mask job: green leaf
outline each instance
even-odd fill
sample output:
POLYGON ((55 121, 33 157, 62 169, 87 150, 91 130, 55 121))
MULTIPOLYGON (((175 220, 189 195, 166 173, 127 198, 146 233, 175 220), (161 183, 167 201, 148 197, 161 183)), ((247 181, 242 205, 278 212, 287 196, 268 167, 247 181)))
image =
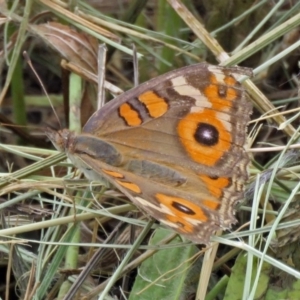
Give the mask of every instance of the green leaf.
MULTIPOLYGON (((229 280, 225 295, 224 300, 239 300, 243 298, 243 292, 245 285, 245 280, 247 261, 247 256, 243 252, 237 259, 233 268, 232 269, 232 273, 229 280)), ((270 279, 270 273, 272 268, 270 264, 264 263, 262 268, 254 298, 255 299, 264 299, 263 296, 267 291, 270 279)), ((251 286, 257 274, 257 269, 258 263, 256 258, 254 258, 253 261, 251 281, 251 286)))
MULTIPOLYGON (((194 261, 198 258, 195 254, 200 250, 194 245, 188 245, 178 246, 182 241, 180 237, 178 236, 169 243, 174 244, 173 248, 162 249, 145 261, 144 261, 139 269, 129 300, 134 300, 141 299, 145 300, 162 299, 170 299, 174 300, 179 299, 186 299, 186 294, 192 290, 186 286, 191 284, 191 279, 196 277, 190 275, 196 265, 194 261)), ((170 231, 165 229, 157 229, 149 245, 155 245, 160 241, 170 234, 170 231)))

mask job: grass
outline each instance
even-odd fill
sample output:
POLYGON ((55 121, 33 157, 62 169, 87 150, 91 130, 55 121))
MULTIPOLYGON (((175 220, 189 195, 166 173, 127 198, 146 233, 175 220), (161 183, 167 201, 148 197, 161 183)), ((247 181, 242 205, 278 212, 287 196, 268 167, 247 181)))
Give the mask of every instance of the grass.
MULTIPOLYGON (((298 262, 299 192, 298 118, 299 84, 298 77, 299 3, 258 1, 253 5, 237 1, 233 7, 223 6, 224 2, 162 1, 131 1, 129 6, 114 3, 113 9, 93 8, 86 2, 77 2, 72 8, 61 2, 41 1, 26 1, 25 7, 17 1, 9 7, 0 6, 0 21, 4 46, 0 53, 1 77, 0 101, 4 110, 10 108, 15 124, 24 125, 25 108, 36 107, 39 100, 44 110, 44 93, 22 58, 22 52, 26 49, 48 92, 61 95, 55 103, 61 122, 78 132, 96 107, 97 89, 97 45, 104 42, 107 46, 106 83, 108 98, 133 86, 132 43, 136 44, 139 61, 139 77, 142 82, 170 70, 205 60, 211 63, 225 65, 239 65, 253 68, 254 77, 243 81, 255 108, 249 127, 250 180, 246 188, 245 200, 239 208, 237 214, 241 228, 236 231, 212 237, 213 244, 208 249, 199 247, 154 223, 137 211, 125 196, 104 182, 96 183, 87 181, 55 150, 29 145, 15 137, 3 123, 0 148, 3 155, 0 182, 2 225, 0 229, 2 260, 0 296, 5 299, 113 299, 114 294, 120 299, 269 299, 280 298, 299 299, 300 267, 298 262), (67 116, 58 109, 66 106, 67 116)), ((42 126, 28 126, 26 131, 36 134, 44 133, 42 126)), ((42 121, 51 125, 57 122, 44 116, 42 121)), ((49 107, 47 115, 54 115, 49 107)))

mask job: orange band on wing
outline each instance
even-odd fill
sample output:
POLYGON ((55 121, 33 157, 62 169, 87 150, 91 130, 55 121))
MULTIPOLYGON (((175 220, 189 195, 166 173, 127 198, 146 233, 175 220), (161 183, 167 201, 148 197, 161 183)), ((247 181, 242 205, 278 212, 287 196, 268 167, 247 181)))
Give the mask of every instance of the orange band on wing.
POLYGON ((194 229, 193 225, 182 218, 178 217, 179 216, 166 215, 166 219, 170 222, 178 225, 179 227, 175 229, 182 233, 193 233, 194 229))
POLYGON ((147 110, 149 114, 152 118, 156 118, 161 116, 166 113, 168 109, 168 105, 164 98, 159 97, 158 95, 151 91, 148 91, 144 93, 140 95, 139 95, 138 99, 145 105, 147 110))
POLYGON ((132 126, 138 126, 142 124, 142 121, 137 111, 133 108, 127 103, 123 103, 119 108, 119 113, 122 118, 123 118, 127 125, 132 126))
POLYGON ((206 206, 212 210, 216 210, 220 207, 220 203, 216 202, 218 201, 206 200, 204 200, 200 203, 206 206))
POLYGON ((102 171, 108 175, 109 175, 115 178, 124 178, 124 176, 120 173, 113 171, 102 169, 102 171))
POLYGON ((238 83, 236 79, 234 77, 230 76, 226 76, 224 80, 225 83, 230 86, 234 86, 238 83))
MULTIPOLYGON (((229 108, 232 107, 232 101, 236 99, 238 99, 238 94, 236 89, 229 87, 220 86, 220 84, 217 80, 215 76, 216 75, 211 75, 210 80, 211 84, 207 86, 204 90, 204 94, 208 99, 212 105, 212 107, 210 108, 220 111, 228 111, 229 108), (226 94, 225 92, 224 98, 220 96, 220 89, 221 87, 225 89, 226 94)), ((236 83, 236 81, 231 77, 225 77, 225 82, 236 83)))
POLYGON ((222 122, 223 121, 218 120, 216 112, 206 109, 200 112, 189 114, 179 121, 177 131, 181 142, 186 152, 194 161, 207 166, 214 166, 218 161, 230 148, 232 140, 231 134, 227 131, 222 122))
POLYGON ((222 194, 222 190, 230 185, 231 181, 230 178, 223 177, 213 178, 210 177, 205 175, 199 175, 199 178, 205 183, 207 188, 212 195, 218 198, 221 197, 222 194))
POLYGON ((118 180, 116 180, 117 183, 124 187, 132 192, 139 194, 141 193, 141 190, 138 185, 135 184, 130 182, 126 182, 118 180))
POLYGON ((161 203, 167 207, 175 214, 180 218, 187 217, 197 220, 201 221, 202 222, 207 221, 207 217, 203 211, 199 206, 188 200, 182 198, 170 196, 163 194, 159 193, 157 194, 156 195, 156 199, 161 203))
POLYGON ((193 203, 185 199, 177 197, 170 196, 163 194, 159 193, 155 195, 160 204, 162 204, 168 208, 174 215, 166 214, 167 221, 169 221, 177 224, 181 226, 177 229, 185 233, 189 233, 193 231, 194 227, 187 219, 192 219, 196 220, 200 222, 207 222, 207 216, 200 207, 193 203))

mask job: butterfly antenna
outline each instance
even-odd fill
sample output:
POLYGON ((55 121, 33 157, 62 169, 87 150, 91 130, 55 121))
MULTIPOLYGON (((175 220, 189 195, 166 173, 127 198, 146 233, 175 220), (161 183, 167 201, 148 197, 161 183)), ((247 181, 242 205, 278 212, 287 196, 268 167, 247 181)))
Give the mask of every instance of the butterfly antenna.
POLYGON ((32 64, 31 60, 26 51, 25 52, 24 50, 23 55, 26 61, 30 67, 40 84, 46 96, 51 107, 58 122, 60 128, 62 128, 61 123, 55 109, 49 96, 42 81, 36 71, 32 64))
POLYGON ((105 102, 105 92, 104 88, 105 74, 105 67, 107 52, 107 48, 105 44, 100 44, 98 50, 98 99, 97 108, 98 110, 104 106, 105 102))

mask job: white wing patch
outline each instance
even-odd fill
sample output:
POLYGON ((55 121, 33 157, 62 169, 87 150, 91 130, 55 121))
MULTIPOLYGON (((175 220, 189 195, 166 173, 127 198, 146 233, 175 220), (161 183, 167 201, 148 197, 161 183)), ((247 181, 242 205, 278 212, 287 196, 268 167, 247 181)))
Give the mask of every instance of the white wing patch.
POLYGON ((203 110, 204 107, 208 108, 212 107, 212 103, 204 96, 203 95, 199 89, 195 88, 189 84, 188 84, 186 80, 183 76, 179 76, 177 77, 172 79, 171 81, 173 85, 173 89, 180 95, 184 96, 188 96, 195 99, 196 103, 195 103, 197 107, 193 108, 197 111, 203 110))
POLYGON ((225 74, 222 72, 220 72, 220 68, 216 66, 209 65, 208 68, 208 70, 212 73, 213 73, 216 78, 218 82, 218 83, 223 84, 225 85, 224 78, 225 78, 225 74))
POLYGON ((163 205, 160 205, 158 206, 140 197, 135 197, 135 201, 136 199, 142 206, 151 208, 152 210, 156 210, 160 212, 161 213, 169 214, 174 216, 174 213, 167 207, 163 205))

